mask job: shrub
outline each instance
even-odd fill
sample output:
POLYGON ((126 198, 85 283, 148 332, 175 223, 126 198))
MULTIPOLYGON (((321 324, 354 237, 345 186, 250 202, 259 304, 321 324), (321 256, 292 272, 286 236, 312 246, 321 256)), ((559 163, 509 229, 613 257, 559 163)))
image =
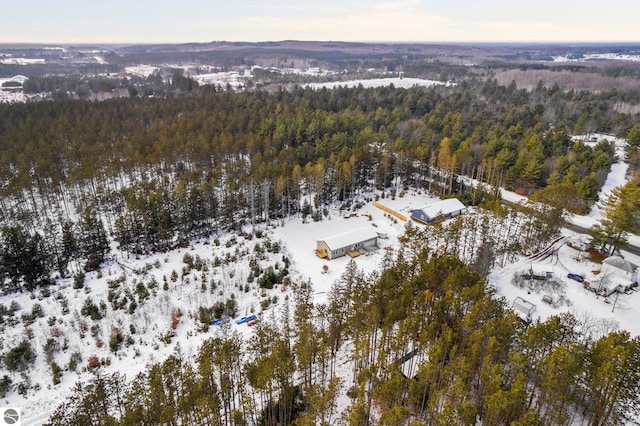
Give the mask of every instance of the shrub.
POLYGON ((174 331, 176 329, 179 323, 182 314, 180 310, 181 309, 175 308, 171 310, 171 327, 174 331))
POLYGON ((98 307, 91 299, 92 298, 87 298, 84 304, 81 309, 81 314, 85 316, 89 316, 93 320, 101 320, 102 316, 98 307))
POLYGON ((140 282, 136 285, 135 292, 138 296, 139 303, 142 304, 146 298, 148 298, 150 294, 146 287, 145 287, 144 283, 140 282))
POLYGON ((5 365, 9 371, 23 371, 29 364, 33 362, 36 356, 29 342, 24 339, 20 344, 6 353, 4 357, 4 361, 5 365))
POLYGON ((45 316, 44 311, 41 305, 37 303, 33 305, 32 310, 30 314, 25 313, 22 315, 22 319, 25 324, 25 325, 29 325, 33 323, 37 318, 41 318, 45 316))
POLYGON ((93 355, 89 357, 87 365, 88 369, 92 370, 98 367, 100 364, 99 358, 95 355, 93 355))
POLYGON ((216 307, 221 305, 219 304, 215 306, 209 308, 201 306, 199 308, 198 313, 198 317, 201 323, 204 324, 211 324, 215 318, 219 318, 221 317, 216 317, 216 307))
POLYGON ((53 326, 50 330, 50 336, 54 338, 57 338, 61 336, 62 334, 62 332, 59 327, 55 326, 53 326))
POLYGON ((278 277, 275 272, 271 265, 264 274, 258 279, 258 283, 260 288, 273 289, 274 285, 278 283, 278 277))
POLYGON ((234 317, 237 310, 237 303, 234 298, 230 298, 226 300, 224 308, 225 312, 226 315, 230 317, 234 317))
POLYGON ((0 381, 0 397, 4 398, 7 392, 11 389, 12 381, 10 377, 6 375, 4 375, 0 381))
POLYGON ((124 337, 122 332, 119 328, 115 327, 113 327, 111 335, 109 341, 109 345, 110 351, 115 353, 119 349, 121 345, 124 340, 124 337))
POLYGON ((80 272, 74 276, 73 288, 76 289, 80 289, 84 287, 85 278, 85 274, 84 272, 80 272))
POLYGON ((202 271, 204 267, 204 263, 200 256, 197 253, 195 259, 193 266, 197 271, 202 271))
POLYGON ((82 360, 82 358, 80 352, 76 351, 77 352, 72 353, 69 361, 68 368, 71 371, 75 371, 77 367, 77 366, 82 360))
POLYGON ((189 252, 185 253, 182 260, 189 268, 189 269, 193 269, 194 267, 194 261, 193 257, 189 252))
POLYGON ((44 351, 47 362, 51 363, 53 361, 54 355, 60 348, 59 342, 55 339, 53 338, 49 338, 43 347, 43 351, 44 351))
POLYGON ((62 370, 60 366, 54 362, 54 363, 51 364, 53 378, 52 378, 54 386, 60 383, 61 382, 62 370))

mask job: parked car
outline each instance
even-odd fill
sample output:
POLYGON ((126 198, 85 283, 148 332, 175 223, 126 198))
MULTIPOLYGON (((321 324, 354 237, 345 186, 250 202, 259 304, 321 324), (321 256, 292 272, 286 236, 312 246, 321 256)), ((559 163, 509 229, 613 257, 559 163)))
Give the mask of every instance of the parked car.
POLYGON ((581 283, 584 282, 584 277, 580 275, 572 273, 569 273, 567 276, 568 278, 576 281, 581 283))

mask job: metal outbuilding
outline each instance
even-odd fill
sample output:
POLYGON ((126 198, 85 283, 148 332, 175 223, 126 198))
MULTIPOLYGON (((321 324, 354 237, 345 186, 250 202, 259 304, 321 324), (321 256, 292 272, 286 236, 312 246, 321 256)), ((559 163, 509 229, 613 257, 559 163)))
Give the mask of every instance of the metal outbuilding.
POLYGON ((443 218, 445 219, 454 217, 462 213, 466 207, 463 203, 456 198, 452 198, 435 202, 418 209, 413 210, 411 214, 411 218, 416 221, 422 223, 430 223, 437 219, 443 218))
POLYGON ((321 258, 334 259, 346 255, 353 257, 360 255, 362 251, 371 250, 377 248, 378 233, 372 228, 362 228, 317 240, 316 254, 321 258))

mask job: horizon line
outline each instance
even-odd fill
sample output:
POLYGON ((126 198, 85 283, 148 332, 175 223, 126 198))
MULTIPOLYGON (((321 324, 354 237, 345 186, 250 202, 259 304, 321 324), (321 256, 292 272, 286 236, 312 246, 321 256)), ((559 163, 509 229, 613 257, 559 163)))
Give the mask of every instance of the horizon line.
POLYGON ((588 41, 572 40, 542 41, 469 41, 445 41, 369 41, 323 40, 283 39, 281 40, 262 40, 258 41, 238 40, 181 41, 133 41, 129 42, 83 41, 50 42, 44 41, 18 41, 8 42, 0 41, 0 46, 18 45, 29 46, 75 46, 96 45, 105 46, 158 45, 177 45, 227 43, 245 43, 250 44, 273 43, 332 43, 355 44, 374 44, 397 45, 415 44, 426 45, 542 45, 579 45, 583 46, 602 45, 640 45, 640 40, 636 41, 629 40, 623 41, 604 41, 592 40, 588 41))

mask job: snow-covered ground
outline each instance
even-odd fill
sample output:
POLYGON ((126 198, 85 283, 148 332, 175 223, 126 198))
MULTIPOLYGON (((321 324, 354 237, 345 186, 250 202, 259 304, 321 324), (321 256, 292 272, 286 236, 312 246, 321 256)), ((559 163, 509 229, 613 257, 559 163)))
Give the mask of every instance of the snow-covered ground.
POLYGON ((356 87, 361 84, 364 88, 381 87, 388 86, 392 84, 397 88, 410 88, 416 86, 430 87, 438 85, 444 85, 448 86, 454 84, 452 83, 415 78, 403 78, 396 77, 392 78, 365 79, 359 80, 340 81, 320 83, 313 83, 306 85, 314 89, 318 89, 324 87, 331 89, 341 86, 344 87, 356 87))
POLYGON ((570 55, 565 55, 557 56, 553 57, 553 62, 579 62, 596 61, 611 60, 630 61, 635 62, 640 61, 640 55, 636 54, 628 54, 616 53, 613 52, 609 53, 600 53, 586 54, 580 57, 570 57, 570 55))
POLYGON ((28 98, 28 96, 22 92, 21 87, 28 78, 22 75, 21 75, 17 75, 9 78, 0 78, 0 103, 16 103, 25 102, 28 98), (5 83, 9 84, 12 83, 20 85, 19 90, 12 88, 4 88, 5 83))
POLYGON ((6 90, 0 89, 0 103, 20 103, 25 102, 28 98, 24 93, 20 91, 10 90, 6 90))
MULTIPOLYGON (((84 289, 72 289, 72 280, 61 281, 50 297, 22 294, 0 297, 0 302, 7 307, 15 300, 21 308, 16 314, 16 327, 5 326, 2 337, 5 351, 30 335, 30 343, 38 348, 39 355, 29 373, 31 388, 24 396, 12 391, 4 400, 4 407, 21 407, 24 418, 23 425, 38 425, 44 422, 78 380, 87 380, 92 374, 82 369, 92 355, 111 363, 100 368, 107 372, 122 372, 130 379, 153 363, 161 361, 179 347, 184 355, 192 357, 202 342, 218 331, 214 325, 207 331, 199 331, 198 308, 223 302, 233 294, 238 304, 238 317, 255 313, 262 319, 277 315, 285 299, 290 297, 291 289, 280 286, 268 291, 259 290, 254 280, 250 289, 245 288, 250 276, 249 260, 256 257, 263 268, 275 265, 283 266, 282 257, 287 256, 291 260, 290 273, 294 283, 311 282, 315 303, 325 302, 332 285, 342 274, 351 258, 343 257, 329 261, 318 258, 315 253, 317 239, 368 226, 389 238, 378 240, 379 250, 354 258, 359 269, 367 273, 378 270, 386 253, 396 251, 400 245, 398 238, 404 233, 405 223, 362 199, 363 206, 353 215, 334 207, 328 211, 329 215, 318 222, 295 217, 261 228, 262 236, 219 235, 217 245, 213 237, 193 242, 189 247, 139 258, 119 257, 102 268, 101 275, 93 271, 87 275, 84 289), (109 301, 109 286, 119 277, 124 279, 117 290, 135 295, 136 285, 143 281, 150 294, 131 315, 123 310, 113 310, 109 301), (83 356, 77 372, 64 371, 61 384, 53 387, 51 370, 42 353, 42 347, 51 337, 68 350, 56 352, 55 361, 65 368, 73 351, 83 356), (96 322, 79 313, 88 297, 98 305, 103 300, 107 306, 104 318, 96 322), (135 342, 129 346, 124 345, 116 354, 109 351, 108 338, 115 327, 135 342), (185 254, 202 259, 208 270, 185 270, 185 254), (30 313, 36 303, 41 305, 46 315, 27 325, 20 316, 30 313), (171 312, 177 308, 183 313, 175 330, 171 327, 171 312), (282 249, 274 254, 264 250, 262 256, 255 253, 274 243, 281 243, 282 249), (263 311, 261 304, 275 297, 278 301, 263 311), (62 299, 66 299, 69 313, 64 315, 62 299), (91 327, 97 324, 101 327, 93 337, 91 327), (103 341, 103 347, 97 347, 97 338, 103 341), (178 278, 174 281, 170 278, 174 270, 178 278), (169 343, 164 336, 174 334, 169 343), (131 333, 130 324, 134 325, 136 333, 131 333), (162 290, 166 279, 169 289, 162 290), (211 281, 217 284, 211 291, 211 281)), ((602 276, 601 265, 589 261, 585 253, 570 247, 561 240, 553 256, 535 260, 523 257, 511 264, 491 272, 489 282, 510 306, 517 296, 536 304, 532 319, 544 320, 553 315, 570 312, 589 324, 593 333, 602 333, 617 327, 628 330, 633 336, 640 335, 640 292, 622 294, 605 299, 586 289, 579 283, 566 278, 569 272, 583 275, 587 281, 596 282, 602 276), (552 272, 555 286, 532 281, 530 289, 512 284, 514 275, 525 273, 530 269, 552 272), (552 297, 553 304, 543 302, 544 295, 552 297)), ((403 196, 380 198, 380 203, 408 217, 411 211, 436 200, 423 192, 410 190, 403 196)), ((601 199, 614 187, 625 182, 626 163, 615 163, 609 175, 601 199)), ((602 208, 596 207, 588 216, 572 218, 574 222, 589 226, 602 216, 602 208)), ((252 328, 232 322, 231 327, 245 336, 251 336, 252 328)), ((503 198, 516 202, 525 198, 503 190, 503 198)), ((9 373, 16 384, 22 380, 20 373, 9 373)), ((633 263, 640 264, 640 258, 623 252, 633 263)), ((562 235, 568 239, 577 235, 565 229, 562 235)), ((337 403, 342 407, 349 402, 345 396, 337 403)))
MULTIPOLYGON (((579 283, 567 278, 569 272, 585 276, 586 281, 597 282, 601 273, 601 265, 589 261, 585 253, 563 244, 555 255, 542 261, 531 261, 525 258, 520 261, 492 273, 489 278, 490 283, 496 287, 501 295, 510 303, 519 296, 537 305, 532 318, 544 321, 550 316, 565 312, 570 312, 579 317, 591 316, 594 322, 608 324, 617 323, 620 328, 628 330, 634 335, 640 335, 640 324, 637 320, 640 309, 640 291, 629 294, 621 294, 617 297, 603 298, 586 289, 579 283), (514 274, 528 271, 531 266, 535 269, 553 272, 554 278, 565 285, 554 297, 564 294, 569 303, 556 308, 542 301, 542 297, 554 292, 542 290, 538 292, 519 288, 511 283, 514 274)), ((599 202, 594 205, 588 215, 580 216, 572 214, 567 215, 567 221, 585 228, 591 227, 602 218, 607 197, 615 187, 623 185, 627 182, 628 164, 622 161, 614 163, 599 194, 599 202)), ((591 134, 574 136, 573 140, 582 140, 589 145, 593 145, 605 139, 615 144, 617 158, 624 159, 625 140, 609 135, 591 134)), ((526 198, 509 191, 502 190, 503 199, 513 202, 525 202, 526 198)), ((640 258, 623 250, 623 257, 640 266, 640 258)), ((640 235, 630 235, 627 239, 635 246, 640 246, 640 235)), ((574 232, 565 229, 562 234, 569 239, 580 236, 574 232)))
MULTIPOLYGON (((593 206, 588 214, 584 216, 569 214, 567 220, 579 226, 586 228, 591 227, 599 221, 603 216, 607 199, 613 189, 616 187, 624 185, 627 181, 628 163, 623 161, 626 154, 625 149, 627 143, 625 139, 620 138, 610 135, 601 134, 593 133, 595 134, 573 136, 572 139, 585 141, 586 145, 592 146, 604 140, 614 143, 618 161, 612 164, 611 169, 602 188, 599 193, 599 201, 593 206)), ((640 236, 634 235, 630 235, 628 239, 632 245, 640 247, 640 236)))
POLYGON ((154 66, 142 64, 134 66, 125 67, 125 72, 137 76, 141 77, 146 78, 160 70, 160 68, 154 66))
POLYGON ((200 85, 212 85, 225 87, 228 83, 234 88, 242 87, 247 80, 253 77, 251 74, 241 75, 241 73, 236 71, 231 71, 229 72, 220 72, 192 75, 191 77, 197 81, 200 85))

